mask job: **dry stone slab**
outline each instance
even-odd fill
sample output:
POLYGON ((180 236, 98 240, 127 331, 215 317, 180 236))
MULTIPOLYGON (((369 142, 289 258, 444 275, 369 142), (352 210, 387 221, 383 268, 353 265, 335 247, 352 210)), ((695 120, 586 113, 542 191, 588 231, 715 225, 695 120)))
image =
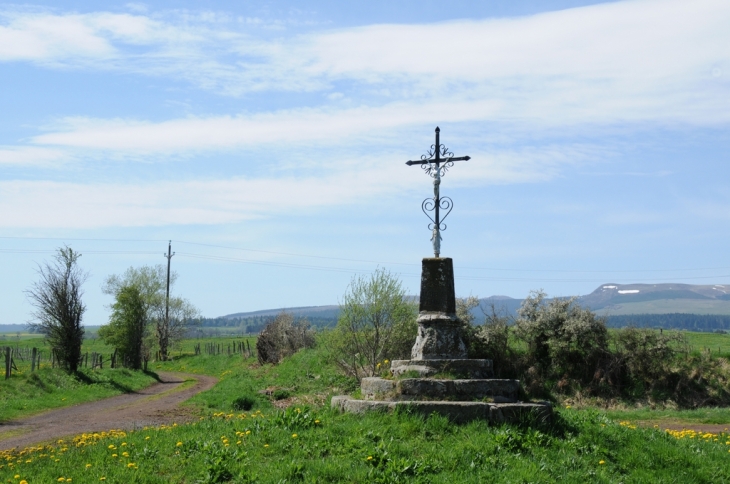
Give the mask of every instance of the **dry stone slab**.
POLYGON ((492 423, 497 424, 510 422, 515 423, 527 418, 544 419, 552 419, 552 407, 545 403, 508 403, 504 404, 494 403, 472 402, 420 401, 377 401, 355 400, 348 396, 337 396, 332 398, 331 403, 332 407, 344 412, 359 414, 375 411, 384 412, 392 412, 396 410, 414 413, 425 416, 435 414, 443 416, 455 423, 464 423, 475 420, 486 420, 492 423))

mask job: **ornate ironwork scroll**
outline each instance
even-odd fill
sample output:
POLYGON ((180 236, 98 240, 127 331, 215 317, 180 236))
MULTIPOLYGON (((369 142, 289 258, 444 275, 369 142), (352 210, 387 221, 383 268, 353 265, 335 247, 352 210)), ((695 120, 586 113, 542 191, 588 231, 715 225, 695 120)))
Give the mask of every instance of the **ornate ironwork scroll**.
POLYGON ((422 155, 420 160, 405 162, 410 166, 416 164, 420 165, 427 175, 433 178, 434 194, 433 198, 426 198, 422 203, 422 210, 431 221, 428 226, 432 234, 431 240, 436 259, 440 256, 441 248, 441 231, 446 230, 447 226, 443 222, 452 210, 454 202, 448 197, 440 197, 440 190, 441 179, 450 168, 454 166, 454 161, 469 160, 470 156, 457 157, 444 145, 440 143, 440 129, 436 126, 435 133, 435 142, 426 154, 422 155))

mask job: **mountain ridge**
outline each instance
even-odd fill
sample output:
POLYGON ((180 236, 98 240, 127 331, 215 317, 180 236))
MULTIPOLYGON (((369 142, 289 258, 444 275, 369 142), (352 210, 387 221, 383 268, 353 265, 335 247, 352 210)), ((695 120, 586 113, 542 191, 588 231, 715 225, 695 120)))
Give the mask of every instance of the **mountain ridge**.
MULTIPOLYGON (((654 314, 697 314, 730 315, 730 284, 697 285, 674 283, 646 284, 629 284, 607 283, 600 285, 591 293, 577 297, 578 304, 605 315, 654 314)), ((339 306, 335 305, 290 307, 234 313, 218 317, 222 319, 241 319, 264 316, 274 316, 282 312, 287 312, 297 317, 316 317, 335 318, 339 311, 339 306)), ((502 295, 495 295, 479 299, 486 310, 493 304, 496 311, 514 316, 523 300, 502 295)), ((416 300, 418 296, 408 296, 416 300)))

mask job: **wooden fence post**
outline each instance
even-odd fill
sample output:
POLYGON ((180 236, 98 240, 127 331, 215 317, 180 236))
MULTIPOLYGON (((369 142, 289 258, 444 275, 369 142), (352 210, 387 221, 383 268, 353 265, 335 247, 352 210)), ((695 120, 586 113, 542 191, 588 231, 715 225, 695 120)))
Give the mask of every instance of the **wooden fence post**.
POLYGON ((6 346, 5 351, 5 379, 9 379, 11 375, 11 348, 6 346))
POLYGON ((32 349, 31 360, 31 372, 34 372, 36 368, 37 348, 33 347, 32 349))

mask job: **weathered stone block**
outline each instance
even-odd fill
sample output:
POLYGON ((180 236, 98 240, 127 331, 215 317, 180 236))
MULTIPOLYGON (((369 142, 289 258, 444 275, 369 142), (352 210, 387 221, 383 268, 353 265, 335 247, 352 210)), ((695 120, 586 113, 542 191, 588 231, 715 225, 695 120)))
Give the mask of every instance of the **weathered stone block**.
POLYGON ((366 377, 361 380, 361 392, 365 400, 383 399, 389 397, 395 397, 396 391, 396 382, 392 380, 388 380, 376 377, 366 377))
POLYGON ((465 359, 467 355, 467 348, 463 339, 461 325, 455 314, 451 314, 439 312, 421 312, 417 318, 418 330, 416 341, 412 349, 412 360, 439 359, 465 359))
POLYGON ((421 377, 428 377, 440 373, 448 373, 452 375, 456 378, 473 379, 490 378, 493 374, 492 360, 484 359, 426 359, 424 360, 393 360, 391 363, 391 371, 396 377, 411 371, 415 372, 421 377))
POLYGON ((496 404, 476 402, 401 401, 397 402, 387 401, 368 401, 337 397, 333 397, 331 405, 341 411, 360 414, 370 411, 390 412, 398 409, 423 415, 428 416, 434 413, 447 417, 455 423, 462 423, 480 419, 484 419, 496 424, 508 422, 518 422, 527 415, 531 413, 539 418, 552 419, 552 408, 549 404, 539 403, 496 404))
POLYGON ((396 389, 396 394, 415 398, 421 397, 434 398, 446 398, 459 401, 467 401, 488 398, 502 397, 501 401, 516 401, 519 389, 519 380, 495 379, 437 380, 433 379, 404 379, 397 382, 396 389))
POLYGON ((453 264, 451 258, 424 258, 422 261, 422 273, 419 312, 438 312, 451 314, 455 313, 455 297, 453 264))

